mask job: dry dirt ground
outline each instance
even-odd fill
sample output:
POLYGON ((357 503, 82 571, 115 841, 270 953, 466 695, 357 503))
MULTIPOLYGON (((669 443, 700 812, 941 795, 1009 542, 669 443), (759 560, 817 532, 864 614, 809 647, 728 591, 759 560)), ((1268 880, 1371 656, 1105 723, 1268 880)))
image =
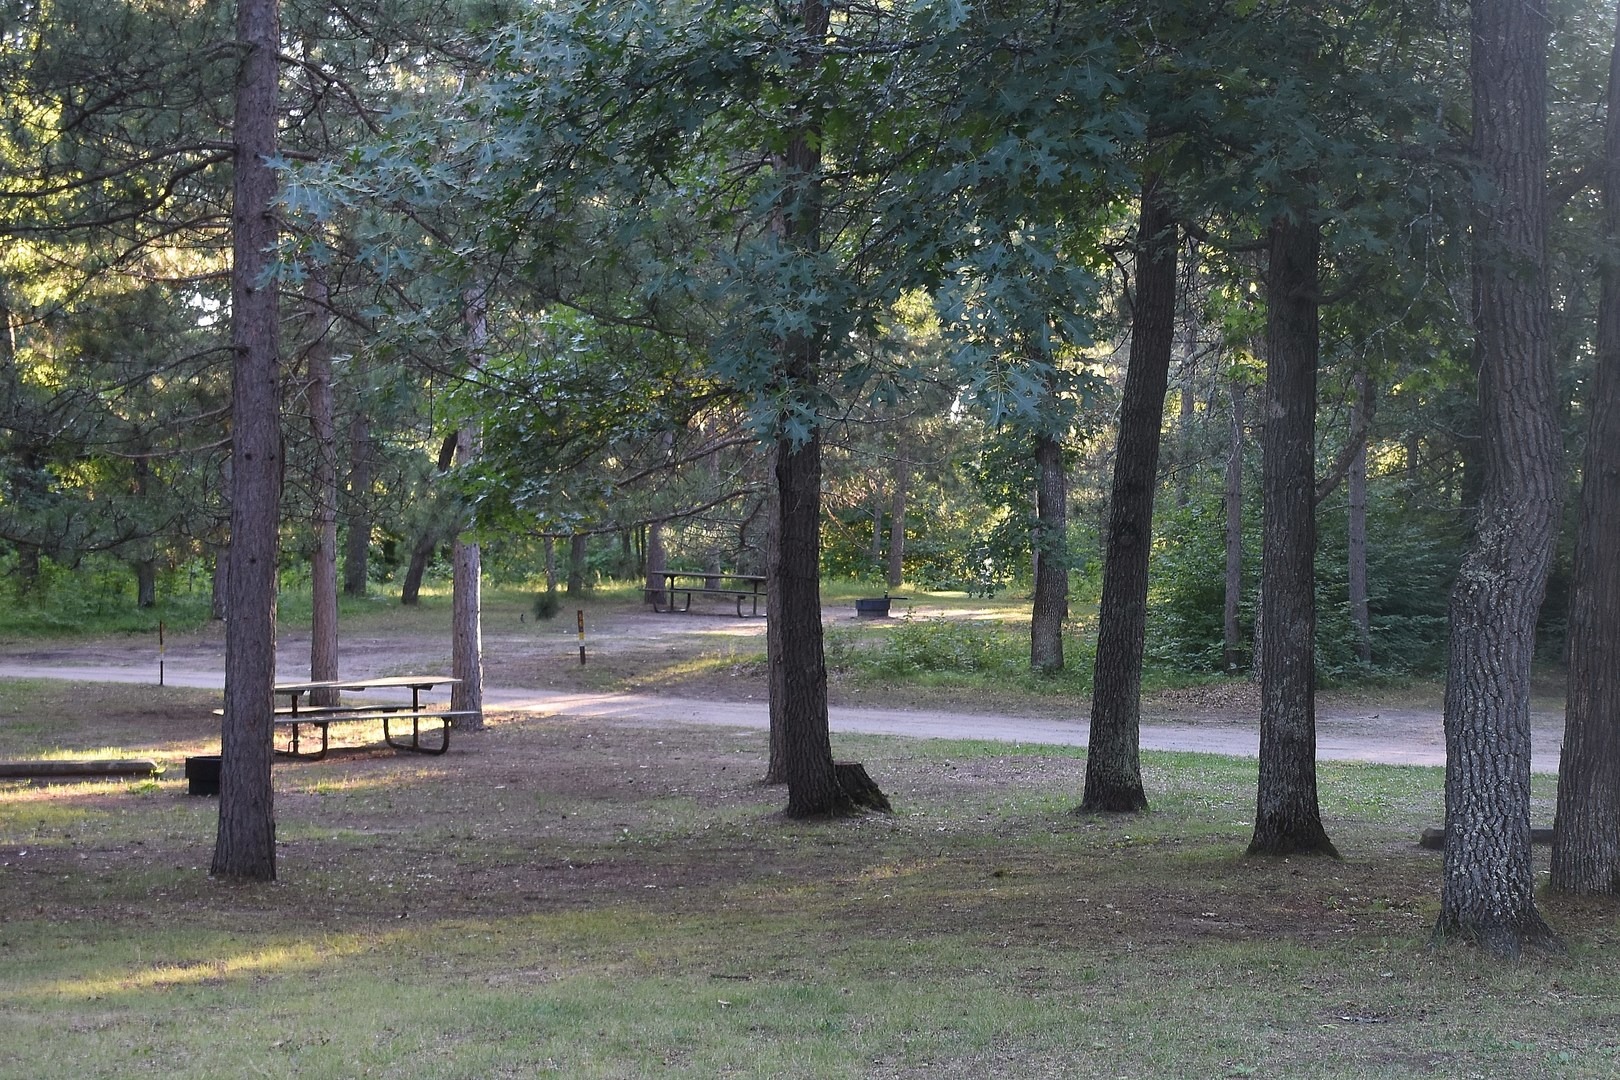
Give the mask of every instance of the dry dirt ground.
MULTIPOLYGON (((580 663, 580 635, 572 611, 544 621, 515 610, 486 610, 483 640, 486 707, 654 724, 692 722, 754 727, 765 720, 764 620, 735 618, 723 607, 687 614, 657 614, 639 603, 599 601, 585 608, 585 664, 580 663)), ((1086 702, 978 692, 969 695, 939 687, 857 685, 834 672, 830 689, 835 731, 1083 745, 1086 702)), ((1365 760, 1396 764, 1444 764, 1444 736, 1436 691, 1324 693, 1317 702, 1319 756, 1327 760, 1365 760)), ((1258 746, 1259 694, 1252 684, 1228 684, 1161 692, 1143 702, 1143 747, 1253 756, 1258 746)), ((155 639, 126 636, 46 645, 0 642, 0 677, 32 675, 154 681, 159 658, 155 639)), ((449 627, 378 630, 387 621, 374 615, 340 641, 343 677, 449 670, 449 627)), ((197 632, 168 636, 162 658, 168 683, 218 687, 223 669, 224 631, 218 623, 197 632)), ((1555 773, 1563 725, 1562 701, 1543 696, 1533 711, 1534 769, 1555 773)), ((308 634, 283 626, 278 645, 278 668, 286 681, 307 678, 308 634)), ((973 618, 982 613, 914 606, 914 615, 973 618)), ((824 621, 829 628, 852 625, 851 615, 829 608, 824 621)))

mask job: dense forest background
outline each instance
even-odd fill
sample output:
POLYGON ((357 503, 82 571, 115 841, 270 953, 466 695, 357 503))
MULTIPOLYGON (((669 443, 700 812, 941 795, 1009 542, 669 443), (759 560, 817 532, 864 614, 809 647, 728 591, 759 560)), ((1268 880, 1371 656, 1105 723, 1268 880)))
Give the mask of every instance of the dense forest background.
MULTIPOLYGON (((1332 484, 1318 503, 1319 670, 1328 679, 1440 670, 1447 597, 1478 497, 1481 467, 1462 227, 1474 178, 1455 153, 1467 126, 1467 9, 1445 3, 1304 11, 1285 5, 837 9, 838 51, 806 91, 837 157, 820 264, 808 271, 771 261, 767 173, 794 110, 774 51, 784 30, 764 8, 285 4, 279 143, 286 512, 280 555, 284 582, 297 581, 319 544, 321 510, 338 518, 345 592, 417 592, 424 575, 445 575, 458 513, 477 518, 487 573, 507 581, 637 579, 652 558, 670 566, 763 571, 768 460, 754 436, 783 396, 737 325, 836 308, 840 331, 812 404, 826 423, 822 569, 883 588, 1031 591, 1037 535, 1035 433, 1061 444, 1067 564, 1076 613, 1097 601, 1133 286, 1136 173, 1161 170, 1186 228, 1182 231, 1147 622, 1150 657, 1195 675, 1250 665, 1258 573, 1264 213, 1277 200, 1306 199, 1325 241, 1317 458, 1332 484), (470 283, 488 292, 487 341, 471 356, 462 310, 470 283), (444 461, 444 440, 475 416, 484 446, 476 465, 444 461)), ((234 60, 226 5, 67 2, 6 4, 1 368, 4 567, 19 606, 60 627, 82 623, 81 604, 200 611, 228 526, 229 129, 234 60)), ((1601 139, 1609 6, 1568 3, 1554 7, 1551 119, 1555 193, 1551 272, 1568 490, 1576 489, 1593 341, 1598 200, 1591 164, 1601 139)), ((1540 624, 1539 655, 1561 660, 1572 542, 1569 512, 1540 624)))

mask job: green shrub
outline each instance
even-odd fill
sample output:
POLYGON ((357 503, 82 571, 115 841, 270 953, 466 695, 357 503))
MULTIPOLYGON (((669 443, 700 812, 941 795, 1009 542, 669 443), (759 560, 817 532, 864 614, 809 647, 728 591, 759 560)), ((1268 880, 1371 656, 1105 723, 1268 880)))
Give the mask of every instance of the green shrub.
MULTIPOLYGON (((1342 495, 1324 506, 1319 514, 1316 568, 1318 676, 1328 682, 1380 675, 1432 674, 1442 666, 1447 633, 1447 601, 1463 546, 1453 520, 1444 514, 1419 512, 1390 485, 1373 485, 1368 508, 1369 602, 1373 658, 1370 667, 1356 659, 1354 632, 1348 608, 1346 510, 1342 495)), ((1152 564, 1146 648, 1150 661, 1163 668, 1191 675, 1219 673, 1223 659, 1223 617, 1225 597, 1225 516, 1220 493, 1211 491, 1183 507, 1160 506, 1152 564)), ((1244 518, 1244 574, 1240 616, 1246 640, 1253 635, 1261 547, 1259 512, 1251 497, 1244 518)))

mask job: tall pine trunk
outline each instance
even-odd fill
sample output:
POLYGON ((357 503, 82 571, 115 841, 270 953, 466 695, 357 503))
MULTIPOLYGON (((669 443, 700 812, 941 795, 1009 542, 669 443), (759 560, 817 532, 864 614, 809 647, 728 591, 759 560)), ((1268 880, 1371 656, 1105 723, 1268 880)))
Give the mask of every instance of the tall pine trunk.
POLYGON ((1256 816, 1249 853, 1272 855, 1299 853, 1337 854, 1321 822, 1316 777, 1316 740, 1314 723, 1315 633, 1314 559, 1316 543, 1314 438, 1319 347, 1319 226, 1301 217, 1279 216, 1270 227, 1267 279, 1266 419, 1263 446, 1263 528, 1260 665, 1261 685, 1260 752, 1256 816))
MULTIPOLYGON (((1372 657, 1368 567, 1367 502, 1367 440, 1364 433, 1359 438, 1346 475, 1348 499, 1347 530, 1347 578, 1349 614, 1354 636, 1355 655, 1362 664, 1371 666, 1372 657)), ((1358 372, 1352 429, 1364 432, 1366 400, 1370 393, 1370 379, 1366 372, 1358 372)))
POLYGON ((1618 22, 1610 66, 1603 180, 1604 233, 1609 251, 1602 261, 1596 359, 1577 528, 1573 589, 1569 617, 1569 663, 1565 734, 1560 767, 1556 823, 1551 862, 1551 887, 1566 892, 1612 895, 1620 891, 1620 677, 1620 522, 1620 260, 1620 140, 1620 26, 1618 22))
POLYGON ((781 517, 779 488, 775 480, 775 451, 770 457, 772 480, 766 499, 767 525, 766 533, 767 599, 766 635, 769 725, 769 753, 767 769, 763 782, 771 785, 786 784, 788 779, 787 753, 787 701, 786 670, 783 654, 784 611, 780 576, 776 573, 780 560, 781 517))
POLYGON ((565 596, 576 600, 584 595, 584 581, 587 547, 587 536, 583 533, 570 535, 568 566, 565 588, 565 596))
POLYGON ((1177 271, 1177 226, 1156 177, 1144 182, 1136 248, 1136 286, 1132 310, 1132 332, 1109 504, 1104 569, 1082 812, 1135 812, 1147 807, 1140 769, 1140 694, 1153 514, 1168 376, 1174 344, 1177 271))
POLYGON ((283 451, 279 422, 280 376, 277 287, 268 266, 276 239, 274 158, 278 104, 279 17, 276 0, 237 0, 236 31, 241 58, 236 83, 233 135, 234 171, 232 215, 233 250, 231 327, 233 357, 231 531, 219 822, 210 873, 225 878, 274 880, 276 869, 271 767, 275 669, 276 572, 283 451))
MULTIPOLYGON (((817 422, 802 439, 788 436, 784 420, 778 424, 774 470, 778 494, 778 544, 770 575, 779 591, 779 657, 772 660, 781 669, 771 675, 771 691, 781 693, 783 762, 788 789, 788 817, 804 817, 843 813, 863 805, 888 808, 887 802, 858 766, 838 765, 832 759, 828 721, 827 683, 819 590, 821 503, 821 435, 817 422)), ((795 257, 814 258, 820 251, 822 132, 813 116, 788 134, 782 160, 784 191, 779 221, 784 248, 795 257)), ((780 372, 789 396, 802 403, 816 399, 822 350, 817 327, 807 332, 789 334, 779 345, 780 372)), ((821 0, 800 0, 782 12, 798 24, 803 39, 794 72, 812 79, 820 65, 829 26, 829 7, 821 0)))
POLYGON ((892 590, 901 587, 903 581, 907 503, 911 476, 911 465, 903 438, 898 445, 890 509, 890 524, 888 541, 886 584, 892 590))
POLYGON ((1224 540, 1223 667, 1230 675, 1245 667, 1244 642, 1240 621, 1243 557, 1243 526, 1242 509, 1245 441, 1245 404, 1248 387, 1239 378, 1231 382, 1231 412, 1223 497, 1225 517, 1224 540))
MULTIPOLYGON (((483 683, 481 623, 481 548, 463 515, 462 526, 457 532, 452 549, 452 674, 459 681, 451 687, 451 708, 469 714, 455 720, 455 727, 470 730, 483 729, 482 698, 483 683)), ((476 370, 483 365, 487 339, 487 316, 484 292, 478 288, 468 289, 464 299, 464 320, 469 368, 476 370)), ((477 430, 470 423, 457 433, 456 459, 464 468, 476 459, 479 447, 477 430)))
POLYGON ((1068 613, 1067 488, 1062 459, 1062 445, 1058 438, 1048 433, 1034 436, 1034 453, 1037 475, 1036 517, 1031 543, 1037 555, 1031 623, 1031 669, 1039 674, 1055 674, 1064 668, 1063 629, 1068 613))
MULTIPOLYGON (((315 459, 312 480, 312 520, 314 543, 310 564, 312 600, 310 678, 315 681, 339 679, 338 643, 337 494, 336 429, 333 399, 331 329, 327 281, 323 269, 314 266, 308 275, 306 364, 308 369, 307 398, 315 459)), ((336 706, 339 696, 336 690, 318 690, 311 693, 311 704, 336 706)))
POLYGON ((1556 543, 1562 462, 1554 367, 1548 337, 1549 297, 1546 281, 1547 49, 1549 26, 1544 6, 1521 0, 1476 0, 1472 7, 1473 155, 1494 196, 1474 217, 1475 356, 1480 382, 1483 483, 1474 537, 1460 567, 1449 605, 1450 635, 1445 701, 1447 830, 1436 938, 1461 937, 1505 955, 1556 941, 1534 906, 1530 811, 1530 676, 1536 621, 1556 543))
POLYGON ((348 429, 349 455, 349 471, 344 515, 345 541, 342 583, 344 595, 364 598, 368 589, 370 544, 372 527, 371 510, 371 493, 373 470, 373 450, 369 417, 365 410, 363 365, 356 361, 359 383, 354 392, 353 412, 348 429))
MULTIPOLYGON (((664 589, 665 580, 663 574, 667 567, 667 557, 663 534, 663 521, 653 521, 647 527, 645 593, 645 601, 660 606, 665 602, 664 589)), ((555 587, 554 580, 556 576, 552 570, 551 589, 555 587)))

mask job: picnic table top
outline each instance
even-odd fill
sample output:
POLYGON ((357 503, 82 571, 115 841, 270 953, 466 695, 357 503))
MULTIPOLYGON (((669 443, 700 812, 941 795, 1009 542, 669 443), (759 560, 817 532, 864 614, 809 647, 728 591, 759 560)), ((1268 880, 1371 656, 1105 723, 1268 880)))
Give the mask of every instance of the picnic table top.
POLYGON ((651 572, 668 580, 679 577, 710 578, 750 582, 764 582, 769 579, 764 575, 755 575, 722 571, 714 572, 699 570, 662 570, 651 572))
POLYGON ((275 684, 274 691, 279 694, 296 695, 319 689, 362 690, 366 689, 395 688, 427 689, 437 685, 453 685, 462 681, 456 677, 444 675, 404 675, 356 679, 308 681, 275 684))

